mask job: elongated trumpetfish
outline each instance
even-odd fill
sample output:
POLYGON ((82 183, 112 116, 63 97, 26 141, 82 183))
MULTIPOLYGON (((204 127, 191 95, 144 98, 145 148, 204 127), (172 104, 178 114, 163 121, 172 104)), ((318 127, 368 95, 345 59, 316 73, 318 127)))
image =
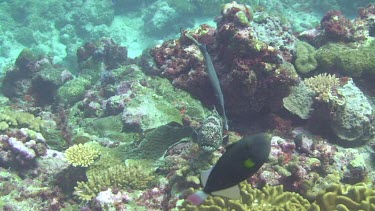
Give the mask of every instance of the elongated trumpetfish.
POLYGON ((225 130, 228 130, 228 126, 227 119, 224 106, 224 99, 219 80, 217 76, 216 71, 213 64, 210 56, 208 52, 205 44, 203 44, 199 43, 196 39, 189 34, 185 32, 185 36, 192 40, 199 48, 202 53, 204 57, 208 75, 210 81, 218 100, 220 104, 221 109, 224 121, 224 126, 225 130))

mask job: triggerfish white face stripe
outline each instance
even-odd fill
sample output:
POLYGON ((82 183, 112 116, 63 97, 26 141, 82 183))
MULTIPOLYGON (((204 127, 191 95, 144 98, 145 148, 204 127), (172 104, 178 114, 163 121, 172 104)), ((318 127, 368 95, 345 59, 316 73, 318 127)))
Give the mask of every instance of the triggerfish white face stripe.
POLYGON ((271 144, 270 146, 271 135, 263 133, 246 137, 226 147, 226 151, 220 158, 214 167, 201 173, 201 182, 203 186, 203 190, 197 192, 189 196, 187 200, 196 205, 202 204, 209 194, 213 195, 222 196, 232 199, 240 199, 240 190, 238 186, 239 183, 248 178, 258 171, 261 166, 267 161, 270 152, 271 144))

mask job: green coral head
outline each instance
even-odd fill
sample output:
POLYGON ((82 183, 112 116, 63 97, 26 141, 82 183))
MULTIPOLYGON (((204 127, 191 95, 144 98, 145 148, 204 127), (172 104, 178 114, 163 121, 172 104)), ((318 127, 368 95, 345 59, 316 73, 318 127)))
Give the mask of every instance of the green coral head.
POLYGON ((100 153, 99 150, 98 150, 91 145, 89 144, 78 144, 70 147, 65 151, 65 155, 68 162, 74 166, 88 167, 89 166, 93 163, 94 163, 95 159, 99 157, 100 153))

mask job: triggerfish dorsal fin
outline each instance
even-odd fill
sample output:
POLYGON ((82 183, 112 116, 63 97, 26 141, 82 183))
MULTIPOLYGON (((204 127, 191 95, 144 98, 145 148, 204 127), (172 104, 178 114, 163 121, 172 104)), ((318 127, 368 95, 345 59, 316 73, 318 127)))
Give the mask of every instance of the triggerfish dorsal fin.
POLYGON ((207 183, 208 178, 213 168, 212 166, 211 168, 207 170, 202 172, 201 175, 201 182, 203 187, 205 187, 207 183))
POLYGON ((240 199, 241 195, 240 194, 240 190, 238 185, 237 185, 221 190, 210 193, 213 195, 226 197, 230 199, 240 199))
POLYGON ((233 142, 235 143, 232 143, 226 146, 225 149, 228 150, 233 146, 235 146, 233 145, 237 142, 233 142))

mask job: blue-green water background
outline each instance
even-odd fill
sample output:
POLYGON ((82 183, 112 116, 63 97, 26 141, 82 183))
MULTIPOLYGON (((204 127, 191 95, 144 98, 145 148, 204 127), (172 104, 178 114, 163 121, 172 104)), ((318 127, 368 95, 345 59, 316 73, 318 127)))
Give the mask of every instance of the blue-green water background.
MULTIPOLYGON (((76 60, 76 49, 88 41, 104 37, 111 37, 117 43, 127 46, 129 57, 139 56, 144 49, 176 36, 181 28, 189 28, 204 23, 215 25, 214 18, 219 15, 222 3, 231 2, 227 0, 189 0, 105 0, 101 1, 89 0, 73 0, 69 1, 51 0, 44 1, 26 0, 13 0, 11 1, 0 1, 0 70, 2 71, 13 62, 23 48, 30 48, 36 53, 50 54, 54 59, 54 63, 62 63, 66 66, 75 68, 76 60)), ((265 10, 289 20, 296 32, 312 28, 318 25, 321 18, 330 9, 340 10, 348 17, 355 17, 359 7, 375 2, 371 0, 359 0, 355 1, 341 0, 307 0, 303 1, 293 0, 269 0, 265 1, 243 0, 237 3, 247 3, 254 8, 265 10)))

